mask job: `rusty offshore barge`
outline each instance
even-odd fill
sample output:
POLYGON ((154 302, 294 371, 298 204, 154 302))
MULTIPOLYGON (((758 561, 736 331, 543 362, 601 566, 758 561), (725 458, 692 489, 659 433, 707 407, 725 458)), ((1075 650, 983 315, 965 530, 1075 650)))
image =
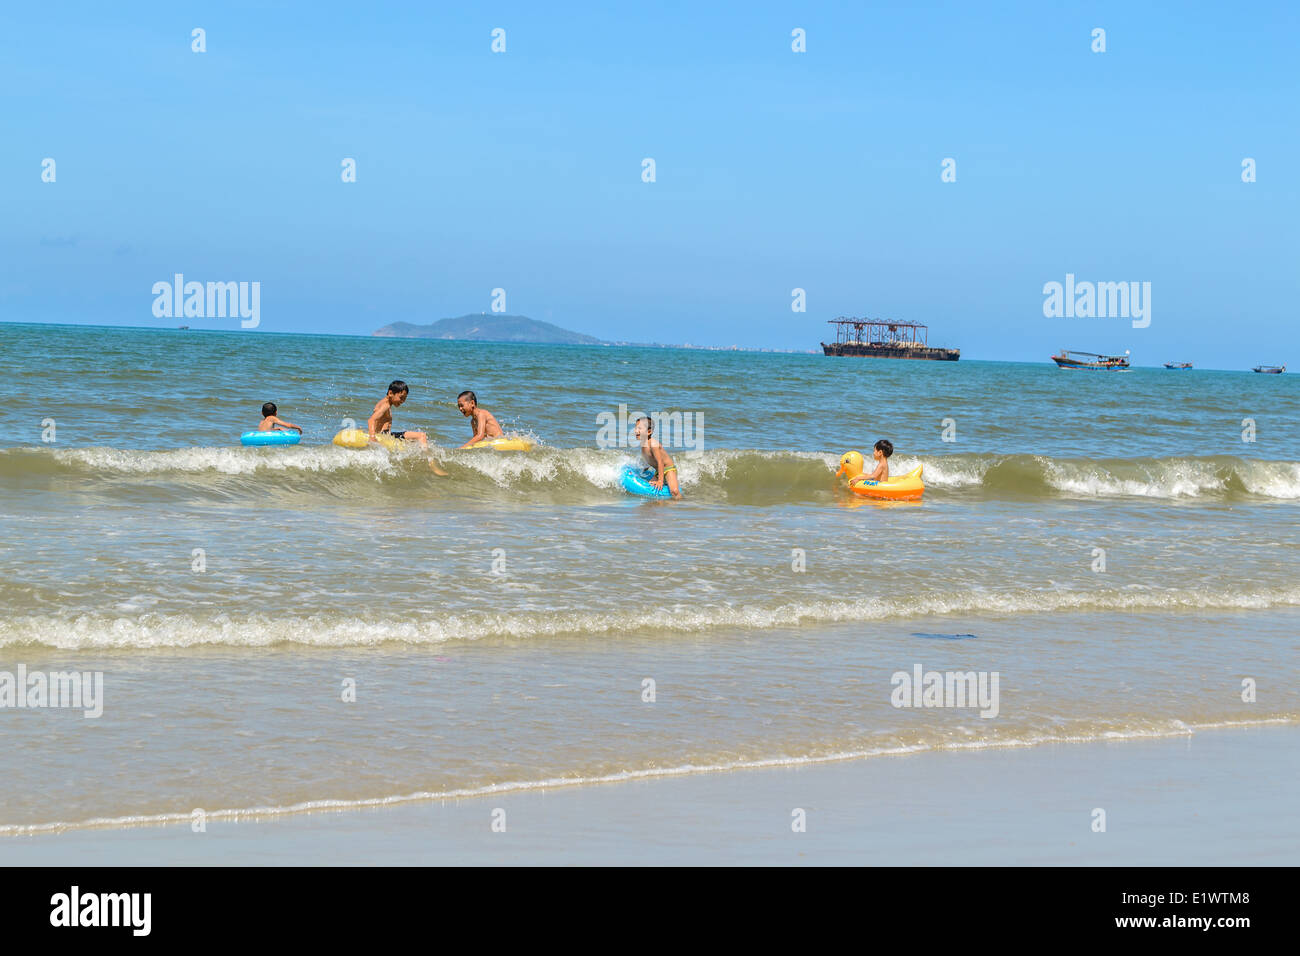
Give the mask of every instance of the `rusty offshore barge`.
POLYGON ((927 346, 928 327, 922 324, 899 322, 890 320, 841 317, 828 322, 838 327, 835 343, 821 343, 825 354, 833 356, 856 356, 940 361, 957 361, 960 356, 960 349, 927 346))

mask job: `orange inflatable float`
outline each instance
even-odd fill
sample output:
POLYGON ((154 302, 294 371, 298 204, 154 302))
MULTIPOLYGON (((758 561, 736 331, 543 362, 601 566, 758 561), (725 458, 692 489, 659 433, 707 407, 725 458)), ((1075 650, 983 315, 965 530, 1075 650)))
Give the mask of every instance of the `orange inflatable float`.
POLYGON ((848 480, 849 491, 861 496, 889 500, 913 500, 921 498, 924 490, 921 464, 906 474, 890 477, 882 481, 874 481, 864 476, 864 458, 859 452, 851 451, 841 457, 836 476, 844 475, 848 480))

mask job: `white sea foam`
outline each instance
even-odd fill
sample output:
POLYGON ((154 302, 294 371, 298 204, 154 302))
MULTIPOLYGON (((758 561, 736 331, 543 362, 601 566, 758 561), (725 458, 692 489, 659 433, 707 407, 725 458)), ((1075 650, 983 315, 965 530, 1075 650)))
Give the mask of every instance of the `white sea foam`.
POLYGON ((919 465, 923 465, 923 480, 928 487, 959 488, 977 486, 983 483, 985 475, 995 460, 991 459, 933 458, 928 459, 899 456, 890 460, 890 470, 892 474, 905 474, 919 465))
POLYGON ((1250 493, 1263 496, 1284 499, 1293 499, 1300 498, 1300 463, 1281 461, 1260 461, 1251 463, 1251 467, 1242 471, 1241 480, 1250 493))
POLYGON ((380 447, 359 450, 343 449, 331 445, 322 447, 230 448, 197 447, 158 451, 137 451, 102 447, 61 450, 53 452, 57 461, 69 463, 100 474, 141 475, 159 475, 169 473, 192 474, 210 472, 228 475, 252 475, 261 472, 329 472, 358 471, 376 474, 390 473, 402 453, 390 453, 380 447))
POLYGON ((1193 459, 1189 458, 1117 460, 1097 461, 1057 460, 1040 456, 994 456, 976 455, 929 459, 898 459, 891 464, 894 473, 902 473, 924 463, 924 479, 929 488, 958 489, 982 487, 990 491, 1031 492, 1037 487, 1069 496, 1094 498, 1139 497, 1162 499, 1220 498, 1234 490, 1234 485, 1251 495, 1286 500, 1300 499, 1300 463, 1222 458, 1193 459))
POLYGON ((1119 476, 1103 468, 1093 468, 1075 463, 1065 465, 1052 462, 1045 462, 1047 483, 1053 488, 1075 495, 1090 497, 1134 497, 1177 498, 1194 497, 1210 493, 1222 493, 1226 487, 1227 477, 1212 468, 1190 462, 1167 462, 1151 469, 1149 475, 1140 478, 1119 476))
MULTIPOLYGON (((380 610, 360 617, 341 611, 292 616, 282 610, 274 614, 200 616, 156 613, 112 616, 102 614, 10 616, 0 621, 0 647, 45 646, 68 650, 181 648, 207 646, 264 647, 285 644, 330 647, 372 646, 388 642, 421 645, 500 638, 530 638, 567 635, 603 635, 625 633, 632 625, 627 612, 576 610, 475 611, 442 615, 390 614, 380 610)), ((1139 588, 1075 591, 1062 590, 960 591, 899 597, 736 605, 691 603, 652 608, 636 616, 635 627, 666 633, 698 633, 716 629, 764 629, 950 615, 989 614, 1032 615, 1079 611, 1122 611, 1255 610, 1300 606, 1300 586, 1244 591, 1235 589, 1139 588)))

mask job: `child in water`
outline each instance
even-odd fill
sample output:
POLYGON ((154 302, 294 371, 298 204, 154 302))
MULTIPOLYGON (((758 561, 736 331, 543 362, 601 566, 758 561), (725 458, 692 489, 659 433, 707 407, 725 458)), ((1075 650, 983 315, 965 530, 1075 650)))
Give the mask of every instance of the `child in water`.
POLYGON ((476 395, 473 391, 467 390, 460 393, 457 400, 457 406, 463 415, 471 419, 472 437, 460 448, 467 448, 476 443, 484 440, 502 437, 504 433, 497 421, 490 411, 478 407, 476 395))
POLYGON ((666 484, 674 498, 681 498, 676 466, 673 460, 663 448, 659 441, 652 436, 653 422, 649 417, 643 416, 636 420, 634 433, 636 440, 641 441, 641 450, 645 461, 655 472, 655 477, 648 482, 656 489, 660 489, 666 484))
POLYGON ((873 458, 877 463, 876 467, 866 478, 873 481, 882 481, 888 479, 889 475, 888 459, 893 453, 893 445, 889 440, 881 439, 876 442, 873 449, 873 458))
POLYGON ((396 380, 389 385, 386 396, 377 403, 374 410, 367 423, 368 437, 371 442, 376 441, 378 433, 386 433, 396 439, 419 442, 423 447, 428 448, 427 436, 423 432, 407 430, 399 431, 392 430, 392 410, 403 405, 409 395, 409 387, 404 381, 396 380))
MULTIPOLYGON (((428 451, 428 440, 425 432, 409 430, 397 431, 392 430, 392 410, 404 404, 409 395, 409 387, 403 380, 395 380, 389 385, 385 397, 379 401, 367 422, 368 439, 375 443, 378 434, 387 434, 396 439, 417 442, 428 451)), ((440 476, 448 475, 430 458, 429 465, 434 473, 440 476)))
POLYGON ((267 431, 296 430, 300 435, 304 432, 301 427, 288 422, 278 417, 278 409, 276 403, 268 402, 261 407, 263 419, 256 430, 261 431, 267 431))

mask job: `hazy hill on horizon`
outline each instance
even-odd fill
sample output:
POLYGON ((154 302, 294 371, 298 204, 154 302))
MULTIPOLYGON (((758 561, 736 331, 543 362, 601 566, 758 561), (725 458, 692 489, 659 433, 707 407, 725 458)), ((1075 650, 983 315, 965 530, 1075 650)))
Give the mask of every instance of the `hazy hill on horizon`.
POLYGON ((446 318, 424 325, 405 322, 392 323, 374 331, 374 336, 466 341, 554 344, 604 344, 601 339, 561 328, 553 324, 518 315, 476 313, 453 318, 446 318))

